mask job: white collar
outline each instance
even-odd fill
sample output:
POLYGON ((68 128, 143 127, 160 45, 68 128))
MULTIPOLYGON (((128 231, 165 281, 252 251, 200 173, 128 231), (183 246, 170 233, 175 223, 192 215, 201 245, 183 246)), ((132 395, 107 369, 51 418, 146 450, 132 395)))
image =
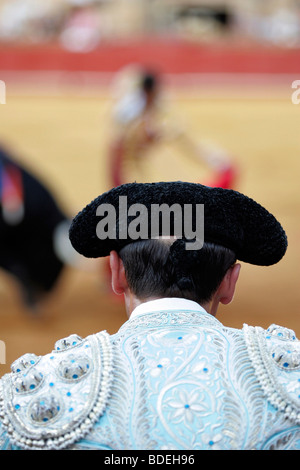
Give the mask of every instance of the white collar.
POLYGON ((208 314, 208 312, 196 302, 187 299, 179 298, 162 298, 145 302, 137 306, 132 312, 130 316, 130 320, 138 315, 148 313, 152 313, 163 310, 185 310, 196 311, 208 314))

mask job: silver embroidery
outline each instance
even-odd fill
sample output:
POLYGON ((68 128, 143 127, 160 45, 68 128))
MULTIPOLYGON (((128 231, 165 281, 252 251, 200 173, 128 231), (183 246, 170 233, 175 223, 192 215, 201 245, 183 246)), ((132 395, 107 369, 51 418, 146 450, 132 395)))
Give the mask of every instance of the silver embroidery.
MULTIPOLYGON (((273 342, 268 346, 268 337, 263 329, 259 327, 250 327, 244 324, 244 333, 250 358, 254 367, 257 377, 268 400, 275 408, 283 413, 284 417, 296 424, 300 425, 300 405, 299 394, 300 388, 299 375, 296 376, 293 383, 292 376, 285 377, 281 371, 282 368, 275 366, 274 353, 274 347, 273 342), (297 389, 298 393, 291 393, 297 389)), ((285 334, 278 337, 285 340, 290 339, 290 330, 285 334)), ((277 344, 276 348, 284 348, 285 346, 280 346, 277 344)), ((278 328, 276 334, 277 337, 278 328)))
MULTIPOLYGON (((126 354, 135 371, 143 364, 144 378, 144 390, 140 393, 148 405, 143 416, 145 433, 140 432, 140 442, 145 442, 150 428, 158 449, 167 449, 238 448, 256 443, 260 432, 263 407, 263 396, 258 382, 253 375, 253 368, 248 359, 246 346, 242 333, 238 330, 225 329, 214 317, 193 312, 163 313, 138 317, 121 328, 118 340, 123 348, 122 337, 126 338, 125 346, 126 354), (159 442, 166 442, 160 447, 159 442), (255 412, 251 413, 252 405, 255 412)), ((135 407, 139 406, 139 396, 134 396, 135 407)))
POLYGON ((227 328, 208 314, 196 312, 163 312, 138 316, 125 323, 118 333, 110 337, 104 332, 84 340, 76 335, 57 342, 55 351, 45 358, 29 357, 22 358, 22 371, 17 363, 15 372, 1 380, 0 407, 3 425, 0 429, 0 443, 3 447, 15 444, 22 448, 115 449, 154 449, 158 450, 179 449, 251 449, 296 448, 299 444, 298 419, 300 386, 297 362, 299 344, 292 331, 273 325, 267 330, 245 326, 242 330, 227 328), (22 391, 16 391, 17 385, 21 385, 22 391), (26 417, 21 413, 26 409, 26 417))
POLYGON ((59 349, 55 349, 52 353, 40 359, 36 365, 32 365, 26 373, 30 378, 27 384, 31 384, 31 378, 38 377, 40 373, 47 378, 40 387, 36 387, 34 395, 30 393, 20 394, 16 389, 16 384, 22 383, 24 370, 5 375, 0 382, 0 419, 12 443, 23 449, 64 449, 88 434, 95 423, 103 413, 106 407, 111 388, 113 358, 110 337, 105 331, 86 339, 78 341, 74 345, 74 335, 69 339, 61 340, 59 349), (75 363, 71 362, 76 358, 75 363), (69 370, 66 364, 70 366, 69 370))

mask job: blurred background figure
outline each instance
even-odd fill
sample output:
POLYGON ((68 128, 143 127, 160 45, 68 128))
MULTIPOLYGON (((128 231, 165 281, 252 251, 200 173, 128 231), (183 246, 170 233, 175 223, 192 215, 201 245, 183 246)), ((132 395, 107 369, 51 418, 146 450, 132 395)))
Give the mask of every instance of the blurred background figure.
POLYGON ((237 31, 243 31, 243 35, 247 38, 271 45, 289 48, 299 47, 300 41, 300 5, 298 0, 269 0, 261 2, 250 0, 246 0, 243 2, 237 2, 235 14, 235 23, 237 31))
MULTIPOLYGON (((112 143, 109 149, 109 164, 112 187, 118 186, 128 181, 131 175, 126 174, 126 166, 129 164, 133 165, 139 178, 143 181, 147 180, 143 165, 146 158, 151 158, 151 151, 157 151, 161 143, 176 147, 184 155, 191 159, 195 160, 201 165, 207 165, 211 171, 212 177, 206 181, 198 181, 196 175, 196 181, 204 184, 226 188, 233 188, 236 182, 237 174, 236 165, 225 151, 212 142, 207 142, 202 138, 197 139, 184 129, 174 115, 170 118, 170 113, 163 105, 161 76, 157 73, 135 65, 127 67, 116 75, 114 86, 114 91, 116 103, 113 114, 113 123, 114 127, 112 143)), ((162 180, 168 175, 161 175, 162 180)))
POLYGON ((38 308, 39 303, 55 288, 66 262, 71 262, 73 255, 73 251, 68 239, 69 219, 59 206, 50 192, 39 180, 17 162, 6 149, 0 146, 0 267, 7 273, 15 278, 20 289, 22 300, 26 307, 34 311, 38 308))
POLYGON ((69 0, 70 9, 62 28, 60 35, 60 43, 66 50, 83 53, 91 51, 98 45, 102 38, 101 33, 101 23, 97 8, 92 0, 69 0))
POLYGON ((150 147, 159 141, 162 136, 162 131, 159 125, 160 89, 159 77, 151 71, 144 70, 138 67, 132 66, 118 73, 114 85, 116 103, 113 113, 114 136, 109 155, 109 162, 112 186, 118 186, 125 182, 124 168, 128 160, 132 160, 136 167, 142 170, 142 161, 150 147))
POLYGON ((76 52, 87 52, 94 49, 99 43, 103 35, 103 26, 101 21, 101 10, 98 8, 101 2, 94 0, 13 0, 7 1, 0 0, 0 40, 10 43, 13 42, 17 43, 20 42, 33 45, 49 43, 57 40, 64 49, 76 52))
POLYGON ((65 7, 62 3, 55 0, 46 0, 42 1, 36 0, 9 0, 0 2, 0 40, 4 41, 8 43, 21 41, 32 44, 42 44, 51 40, 57 35, 64 20, 65 12, 65 7))

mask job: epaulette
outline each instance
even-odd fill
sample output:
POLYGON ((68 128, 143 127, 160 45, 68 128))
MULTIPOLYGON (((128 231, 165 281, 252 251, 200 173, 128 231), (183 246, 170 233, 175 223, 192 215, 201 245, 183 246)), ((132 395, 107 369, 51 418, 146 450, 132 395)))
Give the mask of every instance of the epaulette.
POLYGON ((110 392, 112 379, 112 351, 110 335, 104 331, 83 339, 75 334, 56 342, 55 348, 51 353, 44 356, 37 356, 33 354, 26 354, 14 362, 11 367, 12 372, 3 376, 0 382, 0 419, 7 432, 12 444, 23 449, 37 450, 64 449, 83 438, 90 431, 94 424, 103 414, 106 407, 110 392))
POLYGON ((270 404, 283 413, 286 418, 296 425, 300 425, 300 343, 293 330, 273 324, 267 329, 259 327, 252 327, 244 325, 243 330, 250 358, 258 380, 270 404))

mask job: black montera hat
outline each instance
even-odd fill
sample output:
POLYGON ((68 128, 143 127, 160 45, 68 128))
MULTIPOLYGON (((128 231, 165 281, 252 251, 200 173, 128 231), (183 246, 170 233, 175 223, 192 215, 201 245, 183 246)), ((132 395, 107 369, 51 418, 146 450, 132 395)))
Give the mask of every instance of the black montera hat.
POLYGON ((128 235, 124 238, 118 235, 122 224, 128 224, 132 218, 124 218, 122 213, 118 214, 120 206, 120 196, 126 196, 127 207, 137 204, 142 204, 148 211, 155 205, 167 204, 169 207, 176 203, 182 208, 187 204, 191 205, 204 204, 204 242, 211 242, 228 248, 234 251, 238 260, 256 265, 267 266, 277 263, 285 254, 287 247, 287 238, 285 232, 280 224, 272 214, 252 199, 236 191, 226 189, 209 187, 194 183, 179 182, 139 183, 130 183, 119 186, 99 196, 82 210, 74 219, 70 228, 70 239, 75 250, 86 257, 95 258, 108 256, 112 250, 120 251, 122 247, 137 240, 128 235), (97 226, 107 215, 104 204, 116 209, 116 229, 114 233, 108 233, 107 239, 101 239, 97 233, 97 226), (97 210, 101 206, 101 211, 97 210))

